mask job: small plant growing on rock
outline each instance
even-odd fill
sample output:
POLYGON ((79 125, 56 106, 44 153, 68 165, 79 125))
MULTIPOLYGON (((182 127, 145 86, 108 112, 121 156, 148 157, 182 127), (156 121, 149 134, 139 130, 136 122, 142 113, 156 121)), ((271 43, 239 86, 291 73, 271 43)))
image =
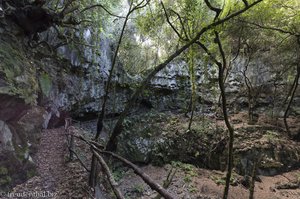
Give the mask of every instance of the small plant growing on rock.
POLYGON ((144 188, 142 185, 138 184, 136 184, 133 188, 133 192, 141 194, 142 192, 143 194, 144 188))
POLYGON ((192 177, 196 177, 197 175, 196 170, 195 172, 195 167, 193 165, 180 162, 172 162, 172 166, 176 168, 178 168, 184 171, 186 175, 183 177, 185 178, 183 178, 186 183, 190 183, 192 181, 192 177))
POLYGON ((267 131, 265 135, 264 136, 269 142, 274 141, 279 139, 279 137, 278 133, 271 131, 267 131))
MULTIPOLYGON (((210 178, 212 180, 218 185, 225 185, 226 176, 222 175, 211 175, 210 178)), ((238 182, 237 174, 233 173, 233 174, 230 179, 230 185, 235 186, 239 183, 238 182)))
POLYGON ((193 185, 190 185, 188 189, 189 191, 189 192, 193 193, 197 192, 197 188, 193 185))
POLYGON ((116 181, 118 182, 119 181, 124 177, 126 172, 121 168, 117 168, 114 172, 113 170, 113 173, 112 173, 115 180, 116 181))

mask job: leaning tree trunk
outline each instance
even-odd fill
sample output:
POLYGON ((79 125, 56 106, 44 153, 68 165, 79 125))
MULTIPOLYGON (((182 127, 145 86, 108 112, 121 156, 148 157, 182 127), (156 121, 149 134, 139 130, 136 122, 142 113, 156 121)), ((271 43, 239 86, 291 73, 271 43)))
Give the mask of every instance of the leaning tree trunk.
MULTIPOLYGON (((105 89, 105 93, 103 98, 103 102, 101 107, 101 111, 98 116, 97 126, 97 130, 95 138, 97 142, 102 131, 104 125, 103 122, 105 114, 106 105, 110 91, 110 88, 114 70, 120 46, 121 45, 126 26, 130 15, 134 9, 132 10, 131 11, 132 5, 131 3, 129 9, 129 10, 125 18, 125 20, 123 24, 120 36, 117 45, 114 55, 111 67, 105 89)), ((96 183, 97 163, 95 155, 93 153, 92 157, 90 173, 89 178, 89 186, 94 187, 95 187, 96 183)))
POLYGON ((287 133, 290 138, 292 136, 287 121, 287 116, 288 118, 290 108, 296 92, 298 85, 300 74, 300 65, 298 65, 297 68, 297 73, 295 77, 293 85, 291 90, 292 92, 291 91, 291 96, 286 109, 284 115, 284 122, 287 133))
MULTIPOLYGON (((299 64, 300 59, 300 55, 298 53, 298 57, 297 72, 294 81, 289 94, 288 95, 291 93, 291 96, 286 109, 284 115, 284 122, 288 136, 290 137, 292 136, 287 122, 287 119, 291 105, 295 95, 296 90, 297 90, 300 74, 300 62, 299 64)), ((298 35, 296 36, 297 40, 298 47, 300 47, 300 36, 298 35)), ((287 96, 286 101, 287 101, 289 96, 287 96)), ((298 49, 299 51, 299 48, 298 49)))

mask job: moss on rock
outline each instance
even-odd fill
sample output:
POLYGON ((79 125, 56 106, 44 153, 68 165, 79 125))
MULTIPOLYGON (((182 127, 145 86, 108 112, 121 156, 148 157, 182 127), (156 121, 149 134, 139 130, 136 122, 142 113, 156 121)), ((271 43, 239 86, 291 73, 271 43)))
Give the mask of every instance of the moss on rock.
POLYGON ((16 95, 24 99, 26 103, 35 104, 37 97, 37 93, 39 89, 38 83, 36 79, 36 67, 30 59, 28 58, 23 50, 22 46, 19 41, 14 41, 12 37, 8 37, 4 38, 1 38, 0 45, 0 72, 4 75, 3 79, 6 83, 6 86, 0 87, 0 93, 3 94, 16 95))

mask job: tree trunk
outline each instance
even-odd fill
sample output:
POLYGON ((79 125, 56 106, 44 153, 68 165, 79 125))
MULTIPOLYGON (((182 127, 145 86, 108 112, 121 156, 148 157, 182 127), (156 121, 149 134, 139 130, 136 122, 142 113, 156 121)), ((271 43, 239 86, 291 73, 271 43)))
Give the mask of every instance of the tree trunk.
POLYGON ((226 98, 225 89, 223 81, 223 71, 221 67, 219 67, 219 85, 221 93, 222 99, 222 107, 225 123, 227 127, 229 134, 228 153, 227 164, 227 168, 226 181, 224 190, 223 199, 227 199, 229 191, 230 181, 233 165, 233 148, 234 134, 234 130, 229 121, 227 110, 227 104, 226 106, 227 101, 226 98))
MULTIPOLYGON (((133 10, 131 10, 132 6, 132 4, 130 4, 129 10, 125 18, 125 20, 123 24, 121 32, 113 59, 111 69, 110 69, 108 78, 105 89, 105 93, 103 98, 103 102, 101 107, 101 111, 98 116, 97 126, 97 130, 95 138, 97 142, 102 131, 104 125, 103 122, 105 114, 106 105, 110 91, 111 80, 112 80, 114 70, 120 46, 122 42, 123 37, 125 30, 129 17, 133 10)), ((89 180, 89 185, 93 188, 96 184, 96 176, 97 170, 96 172, 97 163, 95 157, 95 153, 94 155, 93 153, 92 158, 89 180)))
POLYGON ((287 122, 287 116, 288 118, 290 108, 296 92, 298 85, 300 74, 300 65, 298 65, 297 68, 297 73, 294 80, 293 87, 291 90, 292 90, 291 96, 284 114, 284 122, 288 136, 290 137, 292 136, 287 122))
POLYGON ((248 124, 252 125, 255 124, 254 113, 254 101, 252 96, 250 95, 248 98, 248 124))
POLYGON ((261 160, 261 156, 260 156, 256 159, 255 160, 252 171, 251 178, 250 186, 249 191, 249 199, 254 199, 255 183, 255 181, 257 173, 257 169, 259 165, 261 160))
POLYGON ((233 148, 234 134, 234 130, 229 121, 229 119, 227 109, 227 103, 225 90, 224 81, 224 70, 226 67, 226 63, 227 63, 224 51, 223 50, 222 44, 219 37, 219 33, 215 31, 215 34, 216 42, 218 45, 220 53, 222 57, 222 63, 218 62, 217 61, 218 69, 218 81, 220 89, 222 100, 222 109, 226 126, 228 130, 229 134, 228 152, 227 167, 226 179, 224 191, 223 195, 223 199, 227 199, 228 197, 229 189, 230 185, 230 181, 233 165, 233 148))
POLYGON ((95 155, 93 153, 92 157, 91 166, 89 178, 89 186, 91 187, 95 187, 96 183, 97 163, 95 155))

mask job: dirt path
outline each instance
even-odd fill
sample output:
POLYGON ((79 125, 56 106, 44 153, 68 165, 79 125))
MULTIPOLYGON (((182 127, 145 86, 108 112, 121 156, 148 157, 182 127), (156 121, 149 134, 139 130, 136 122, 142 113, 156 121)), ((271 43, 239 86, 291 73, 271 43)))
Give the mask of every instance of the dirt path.
POLYGON ((41 145, 37 154, 37 168, 38 172, 41 176, 43 183, 43 188, 49 191, 54 192, 56 187, 59 185, 56 183, 60 181, 60 176, 63 176, 65 167, 64 162, 65 148, 64 129, 52 129, 50 130, 45 130, 41 139, 41 145))
POLYGON ((86 173, 77 162, 67 162, 67 154, 68 156, 64 128, 59 128, 57 129, 48 129, 43 131, 37 154, 33 158, 36 163, 38 175, 30 179, 26 182, 20 185, 16 186, 10 194, 8 198, 52 198, 56 199, 71 198, 86 198, 85 184, 86 180, 86 173))

